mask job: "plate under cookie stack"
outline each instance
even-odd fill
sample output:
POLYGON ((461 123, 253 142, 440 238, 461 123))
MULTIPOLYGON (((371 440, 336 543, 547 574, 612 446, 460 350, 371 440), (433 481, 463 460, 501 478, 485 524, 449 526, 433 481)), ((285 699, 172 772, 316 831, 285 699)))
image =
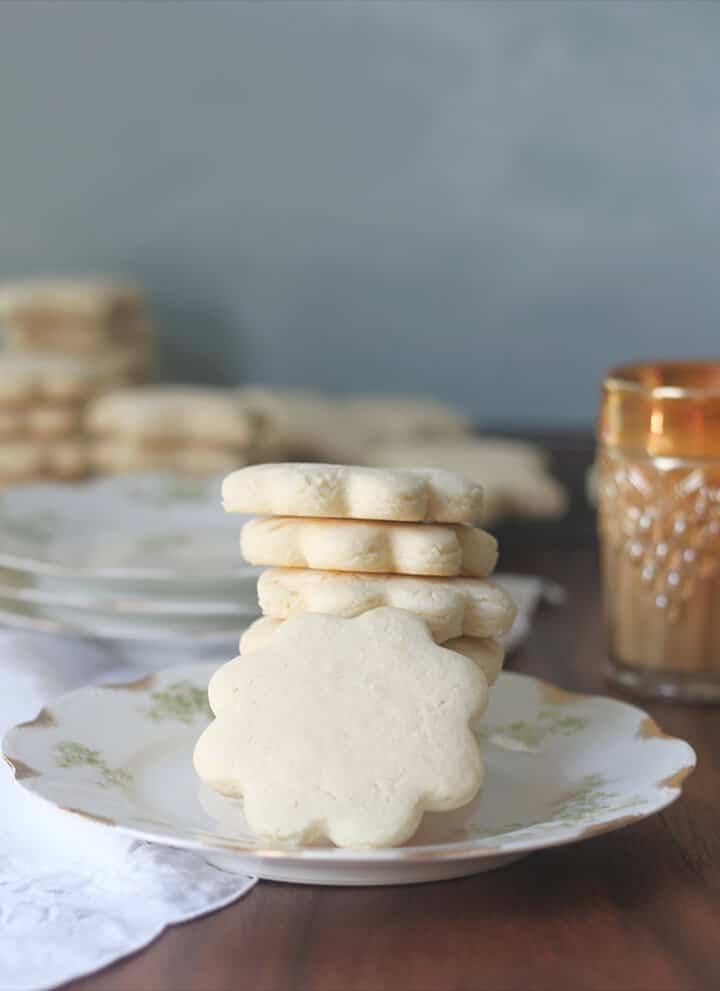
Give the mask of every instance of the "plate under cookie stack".
POLYGON ((42 479, 73 479, 88 475, 91 465, 84 430, 84 408, 92 398, 112 388, 148 378, 152 362, 152 336, 141 292, 131 286, 96 280, 34 281, 0 286, 0 325, 5 349, 0 353, 0 486, 42 479))
POLYGON ((258 580, 258 596, 263 615, 242 635, 240 657, 223 666, 210 681, 210 703, 216 718, 197 744, 194 762, 199 775, 213 790, 244 799, 246 817, 257 834, 272 841, 298 844, 330 839, 338 845, 364 847, 397 845, 413 835, 425 811, 446 811, 471 802, 482 784, 482 762, 472 728, 484 709, 488 691, 502 667, 503 649, 497 639, 509 631, 517 611, 506 591, 489 581, 498 557, 495 538, 472 525, 482 511, 481 487, 453 473, 429 469, 393 470, 310 464, 265 464, 242 469, 225 478, 222 495, 226 511, 261 515, 243 526, 242 552, 250 564, 271 566, 258 580))

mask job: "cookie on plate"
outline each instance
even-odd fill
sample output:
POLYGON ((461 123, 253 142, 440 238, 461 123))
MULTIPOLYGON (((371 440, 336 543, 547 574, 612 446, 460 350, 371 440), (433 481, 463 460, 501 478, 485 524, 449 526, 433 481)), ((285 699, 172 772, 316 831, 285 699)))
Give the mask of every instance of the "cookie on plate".
POLYGON ((453 473, 422 468, 398 471, 349 466, 289 463, 254 465, 229 475, 223 482, 223 503, 226 511, 265 515, 346 518, 372 520, 451 523, 473 523, 482 510, 482 489, 479 485, 453 473))
POLYGON ((471 726, 486 704, 487 681, 477 666, 461 655, 434 644, 423 621, 396 609, 377 609, 355 619, 305 615, 285 623, 267 649, 239 657, 223 666, 210 680, 209 701, 216 718, 200 738, 193 754, 198 776, 215 791, 244 799, 245 816, 256 835, 269 842, 298 845, 326 839, 342 847, 369 848, 403 844, 416 830, 425 811, 453 810, 473 800, 483 781, 483 768, 478 744, 471 726))
MULTIPOLYGON (((442 645, 445 649, 458 651, 479 666, 491 687, 495 683, 503 665, 505 653, 503 645, 493 638, 460 637, 445 641, 442 645)), ((263 616, 253 622, 244 632, 239 643, 239 650, 241 655, 265 649, 271 644, 272 636, 288 621, 267 616, 263 616)))
POLYGON ((244 558, 251 564, 355 572, 391 573, 446 576, 459 575, 486 577, 493 572, 498 556, 497 541, 487 532, 462 524, 424 524, 353 520, 317 519, 298 517, 267 517, 250 520, 242 529, 241 547, 244 558))
POLYGON ((434 638, 438 643, 461 636, 482 637, 498 637, 508 632, 515 618, 516 608, 510 596, 499 586, 488 580, 471 578, 408 577, 401 575, 369 575, 291 568, 274 568, 262 573, 258 581, 258 599, 263 614, 284 620, 305 612, 353 617, 381 606, 388 606, 415 613, 427 622, 434 638))

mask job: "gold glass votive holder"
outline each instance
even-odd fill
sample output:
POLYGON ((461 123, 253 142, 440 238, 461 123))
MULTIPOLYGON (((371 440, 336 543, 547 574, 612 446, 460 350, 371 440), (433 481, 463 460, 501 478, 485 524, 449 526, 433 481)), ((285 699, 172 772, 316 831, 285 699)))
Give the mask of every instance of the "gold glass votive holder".
POLYGON ((667 362, 631 365, 612 370, 604 380, 598 431, 597 476, 598 520, 610 659, 610 676, 621 685, 646 695, 689 701, 720 701, 720 362, 667 362))

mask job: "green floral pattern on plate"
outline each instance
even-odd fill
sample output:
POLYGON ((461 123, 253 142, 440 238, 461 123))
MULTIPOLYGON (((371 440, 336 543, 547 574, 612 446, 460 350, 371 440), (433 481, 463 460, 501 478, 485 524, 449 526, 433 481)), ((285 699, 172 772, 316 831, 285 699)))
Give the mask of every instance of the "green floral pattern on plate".
POLYGON ((55 745, 56 766, 60 768, 91 767, 99 771, 95 781, 100 787, 107 788, 115 786, 122 787, 130 783, 132 777, 130 773, 122 769, 114 769, 109 766, 98 750, 93 749, 74 741, 64 741, 55 745))
POLYGON ((589 774, 580 780, 578 787, 552 804, 552 822, 566 824, 578 824, 592 816, 614 814, 630 807, 636 808, 645 804, 640 795, 634 795, 621 797, 614 791, 607 789, 613 784, 600 774, 589 774))
POLYGON ((151 707, 145 711, 151 720, 158 722, 168 719, 172 719, 188 725, 200 714, 208 718, 213 717, 207 699, 207 690, 199 688, 188 681, 178 681, 169 685, 165 691, 152 691, 150 697, 153 703, 151 707))
MULTIPOLYGON (((416 846, 401 851, 273 850, 283 862, 283 876, 347 882, 347 871, 357 870, 363 883, 383 877, 384 865, 393 870, 386 880, 426 880, 425 867, 448 859, 454 871, 463 858, 496 866, 515 856, 614 829, 662 809, 679 794, 682 782, 695 763, 692 749, 681 740, 638 732, 648 718, 642 710, 616 700, 553 695, 546 686, 526 676, 503 672, 494 687, 486 721, 491 733, 505 733, 498 743, 486 741, 487 780, 477 800, 450 814, 426 817, 416 846)), ((72 811, 120 827, 142 839, 252 858, 258 845, 243 816, 242 806, 198 786, 190 755, 209 713, 205 693, 211 668, 199 663, 153 675, 131 688, 101 690, 92 686, 53 701, 52 722, 34 720, 10 731, 3 742, 4 753, 15 767, 18 785, 72 811)), ((265 872, 260 859, 256 873, 265 872)))
POLYGON ((496 726, 479 726, 478 735, 483 739, 501 744, 508 741, 518 744, 518 749, 534 750, 555 735, 568 736, 584 731, 589 725, 588 717, 567 713, 562 706, 554 706, 550 708, 546 707, 539 710, 534 720, 520 720, 496 726))
POLYGON ((572 791, 551 803, 549 814, 545 817, 525 822, 519 821, 506 823, 500 826, 489 828, 470 827, 468 832, 471 836, 479 838, 514 833, 522 834, 523 838, 559 827, 581 825, 596 816, 612 816, 629 808, 639 810, 647 804, 639 795, 621 796, 608 788, 612 783, 600 774, 590 774, 583 777, 572 791))

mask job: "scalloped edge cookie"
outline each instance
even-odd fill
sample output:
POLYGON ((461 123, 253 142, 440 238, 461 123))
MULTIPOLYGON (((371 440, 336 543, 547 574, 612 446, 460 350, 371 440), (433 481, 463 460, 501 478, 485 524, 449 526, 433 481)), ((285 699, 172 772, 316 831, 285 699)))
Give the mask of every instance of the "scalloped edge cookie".
POLYGON ((411 577, 399 575, 365 575, 303 569, 274 568, 262 573, 258 581, 258 598, 263 614, 285 619, 304 613, 320 613, 348 618, 382 606, 387 606, 411 612, 425 620, 435 640, 440 643, 460 636, 485 637, 502 636, 510 630, 516 614, 516 607, 508 593, 498 585, 485 579, 459 578, 411 577))
POLYGON ((251 520, 241 530, 241 548, 244 557, 250 564, 354 572, 387 573, 414 575, 487 577, 495 569, 498 553, 497 542, 491 534, 464 524, 423 524, 376 521, 317 519, 302 517, 264 517, 251 520))
POLYGON ((327 838, 341 847, 376 848, 402 844, 415 832, 425 811, 450 811, 473 800, 485 776, 478 742, 471 728, 487 701, 487 681, 478 667, 463 656, 434 644, 423 621, 401 610, 383 608, 352 619, 305 614, 288 622, 274 636, 271 648, 239 657, 223 666, 210 681, 208 697, 216 719, 200 737, 193 753, 196 772, 209 787, 224 794, 243 798, 246 820, 257 835, 278 843, 300 845, 327 838))
MULTIPOLYGON (((494 684, 502 669, 506 650, 501 643, 491 638, 459 637, 445 641, 442 645, 445 649, 452 650, 462 654, 480 667, 490 686, 494 684)), ((241 655, 247 654, 270 647, 273 635, 288 621, 267 616, 262 616, 251 624, 240 637, 239 650, 241 655)))
POLYGON ((223 503, 226 511, 263 515, 343 518, 392 521, 452 523, 473 523, 482 510, 482 490, 480 485, 451 472, 432 469, 399 470, 319 464, 288 463, 255 465, 231 474, 223 481, 223 503))

